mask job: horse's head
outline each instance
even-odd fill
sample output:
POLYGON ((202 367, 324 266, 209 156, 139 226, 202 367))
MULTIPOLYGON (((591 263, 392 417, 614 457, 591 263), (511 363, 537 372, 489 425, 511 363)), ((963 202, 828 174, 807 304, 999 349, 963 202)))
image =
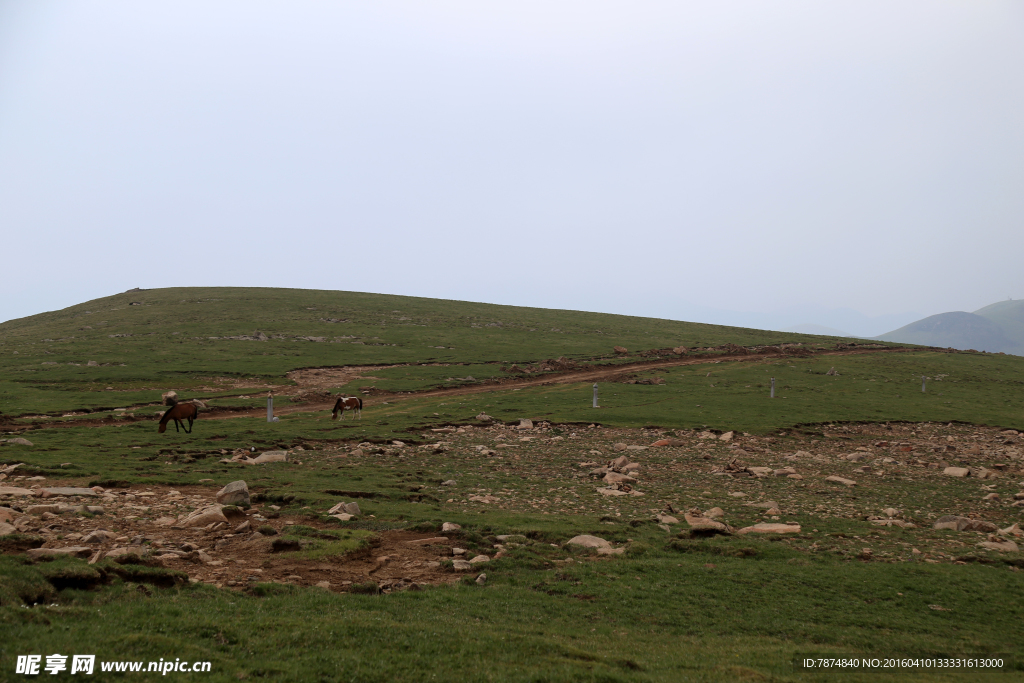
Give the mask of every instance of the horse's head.
POLYGON ((158 433, 164 433, 166 430, 166 423, 161 423, 158 429, 158 433))

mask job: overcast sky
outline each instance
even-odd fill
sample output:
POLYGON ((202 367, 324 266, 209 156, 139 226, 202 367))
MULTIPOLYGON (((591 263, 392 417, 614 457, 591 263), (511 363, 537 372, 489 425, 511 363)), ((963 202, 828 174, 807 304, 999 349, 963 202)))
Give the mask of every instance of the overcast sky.
POLYGON ((878 334, 928 314, 976 308, 1024 293, 1024 1, 692 2, 476 2, 152 2, 0 0, 0 320, 17 318, 138 287, 234 285, 356 290, 780 328, 801 323, 832 325, 856 334, 878 334))

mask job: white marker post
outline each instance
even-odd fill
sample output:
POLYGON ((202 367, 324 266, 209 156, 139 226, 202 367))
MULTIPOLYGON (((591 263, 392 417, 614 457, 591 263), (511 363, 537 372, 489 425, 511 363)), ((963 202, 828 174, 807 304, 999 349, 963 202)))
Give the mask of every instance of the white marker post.
POLYGON ((267 422, 274 422, 273 409, 273 399, 272 394, 268 394, 267 405, 267 422))
POLYGON ((922 393, 926 393, 926 382, 927 378, 926 376, 922 376, 922 393))
POLYGON ((770 391, 770 398, 774 398, 775 396, 775 378, 773 377, 771 378, 770 391))
POLYGON ((593 408, 598 408, 598 384, 594 382, 593 389, 593 408))

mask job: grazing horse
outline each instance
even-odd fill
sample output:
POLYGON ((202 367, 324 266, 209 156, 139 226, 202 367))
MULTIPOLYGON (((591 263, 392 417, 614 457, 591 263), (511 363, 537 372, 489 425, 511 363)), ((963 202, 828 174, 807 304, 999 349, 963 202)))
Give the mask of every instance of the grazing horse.
POLYGON ((340 413, 340 419, 343 419, 344 410, 353 410, 358 411, 359 419, 361 419, 361 410, 363 406, 363 402, 361 398, 357 397, 339 397, 332 411, 332 419, 339 419, 339 411, 340 413))
POLYGON ((185 433, 191 433, 194 420, 197 418, 198 410, 196 406, 192 403, 175 403, 164 413, 160 421, 158 432, 163 434, 166 430, 167 424, 173 418, 177 433, 179 425, 184 429, 184 421, 187 420, 188 426, 185 433))

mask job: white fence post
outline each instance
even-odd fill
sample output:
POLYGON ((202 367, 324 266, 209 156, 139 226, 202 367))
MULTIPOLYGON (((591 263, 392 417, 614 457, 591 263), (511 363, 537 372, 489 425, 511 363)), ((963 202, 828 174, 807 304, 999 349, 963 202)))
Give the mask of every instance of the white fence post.
POLYGON ((267 400, 267 422, 273 422, 274 417, 273 414, 273 399, 272 394, 269 394, 267 400))
POLYGON ((593 387, 593 408, 598 408, 598 384, 594 382, 593 387))
POLYGON ((774 398, 775 396, 775 379, 773 376, 771 379, 770 398, 774 398))

